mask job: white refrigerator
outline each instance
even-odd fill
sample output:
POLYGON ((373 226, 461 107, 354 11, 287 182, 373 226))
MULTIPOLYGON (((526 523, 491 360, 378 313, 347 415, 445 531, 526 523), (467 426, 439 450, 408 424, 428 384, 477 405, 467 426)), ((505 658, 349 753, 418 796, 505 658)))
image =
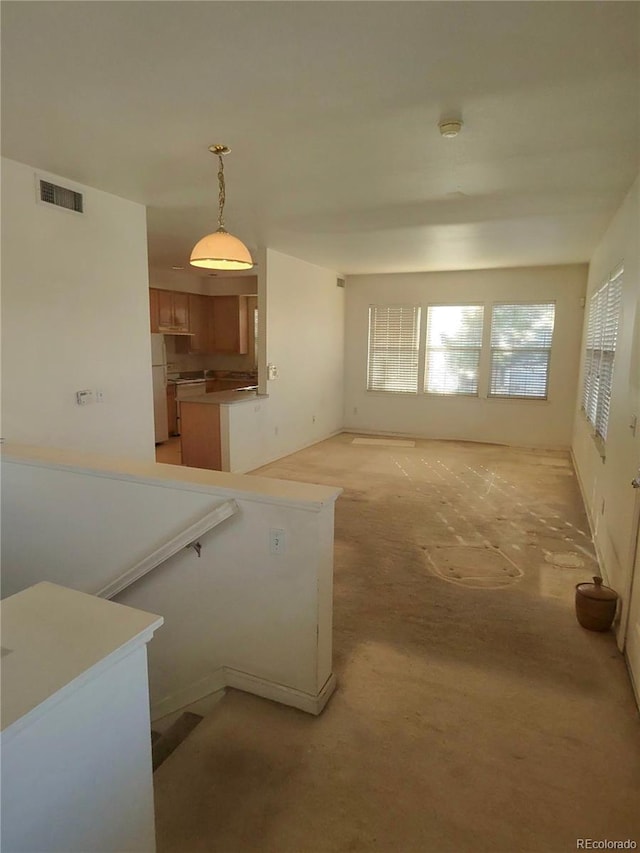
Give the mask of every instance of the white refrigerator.
POLYGON ((151 334, 153 387, 155 439, 156 444, 166 441, 168 437, 168 419, 166 386, 167 382, 167 367, 165 342, 163 334, 151 334))

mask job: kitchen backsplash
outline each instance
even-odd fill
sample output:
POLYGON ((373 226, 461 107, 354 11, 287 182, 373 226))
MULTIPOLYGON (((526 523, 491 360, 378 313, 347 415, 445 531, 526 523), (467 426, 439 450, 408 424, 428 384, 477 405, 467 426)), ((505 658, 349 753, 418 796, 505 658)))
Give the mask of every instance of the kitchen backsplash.
POLYGON ((168 368, 169 372, 185 372, 207 370, 217 370, 250 372, 256 369, 253 360, 250 355, 236 355, 214 354, 210 355, 192 354, 177 353, 175 347, 176 336, 165 335, 168 368))

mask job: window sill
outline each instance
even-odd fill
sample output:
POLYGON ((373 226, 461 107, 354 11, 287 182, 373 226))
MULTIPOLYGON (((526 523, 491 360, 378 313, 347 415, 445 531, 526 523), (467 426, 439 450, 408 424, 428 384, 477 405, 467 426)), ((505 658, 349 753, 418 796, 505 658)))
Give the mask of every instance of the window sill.
POLYGON ((508 401, 520 403, 523 402, 549 404, 549 397, 540 398, 542 397, 517 396, 513 395, 502 395, 490 394, 485 398, 490 401, 494 401, 503 402, 508 401))

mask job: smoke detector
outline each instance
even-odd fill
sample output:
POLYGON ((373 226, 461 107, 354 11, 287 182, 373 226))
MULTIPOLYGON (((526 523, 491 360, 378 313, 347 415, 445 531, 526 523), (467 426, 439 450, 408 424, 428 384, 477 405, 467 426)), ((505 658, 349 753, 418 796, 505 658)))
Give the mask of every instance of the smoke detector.
POLYGON ((448 119, 440 122, 438 126, 442 136, 446 138, 451 138, 455 137, 460 133, 463 123, 461 120, 452 119, 448 119))

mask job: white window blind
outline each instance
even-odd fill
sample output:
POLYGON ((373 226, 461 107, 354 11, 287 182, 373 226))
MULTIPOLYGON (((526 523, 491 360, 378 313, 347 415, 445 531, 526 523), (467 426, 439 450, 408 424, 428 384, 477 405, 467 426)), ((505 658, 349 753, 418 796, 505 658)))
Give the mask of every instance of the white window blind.
POLYGON ((426 367, 424 390, 434 394, 463 395, 478 395, 478 370, 483 330, 483 305, 471 306, 428 306, 427 320, 426 367))
POLYGON ((420 310, 419 306, 399 305, 372 305, 369 309, 369 336, 367 390, 412 393, 417 393, 420 322, 420 310))
POLYGON ((595 428, 597 406, 599 365, 600 357, 599 344, 601 337, 602 316, 601 311, 601 291, 597 291, 590 300, 586 344, 585 369, 583 391, 583 409, 589 421, 595 428))
POLYGON ((588 419, 600 437, 606 439, 609 417, 615 355, 618 333, 622 294, 623 270, 619 269, 592 297, 590 301, 587 329, 584 382, 583 387, 583 408, 588 419))
POLYGON ((490 396, 542 399, 547 398, 549 363, 555 316, 555 305, 551 303, 538 304, 502 304, 493 306, 491 329, 491 361, 490 396))

